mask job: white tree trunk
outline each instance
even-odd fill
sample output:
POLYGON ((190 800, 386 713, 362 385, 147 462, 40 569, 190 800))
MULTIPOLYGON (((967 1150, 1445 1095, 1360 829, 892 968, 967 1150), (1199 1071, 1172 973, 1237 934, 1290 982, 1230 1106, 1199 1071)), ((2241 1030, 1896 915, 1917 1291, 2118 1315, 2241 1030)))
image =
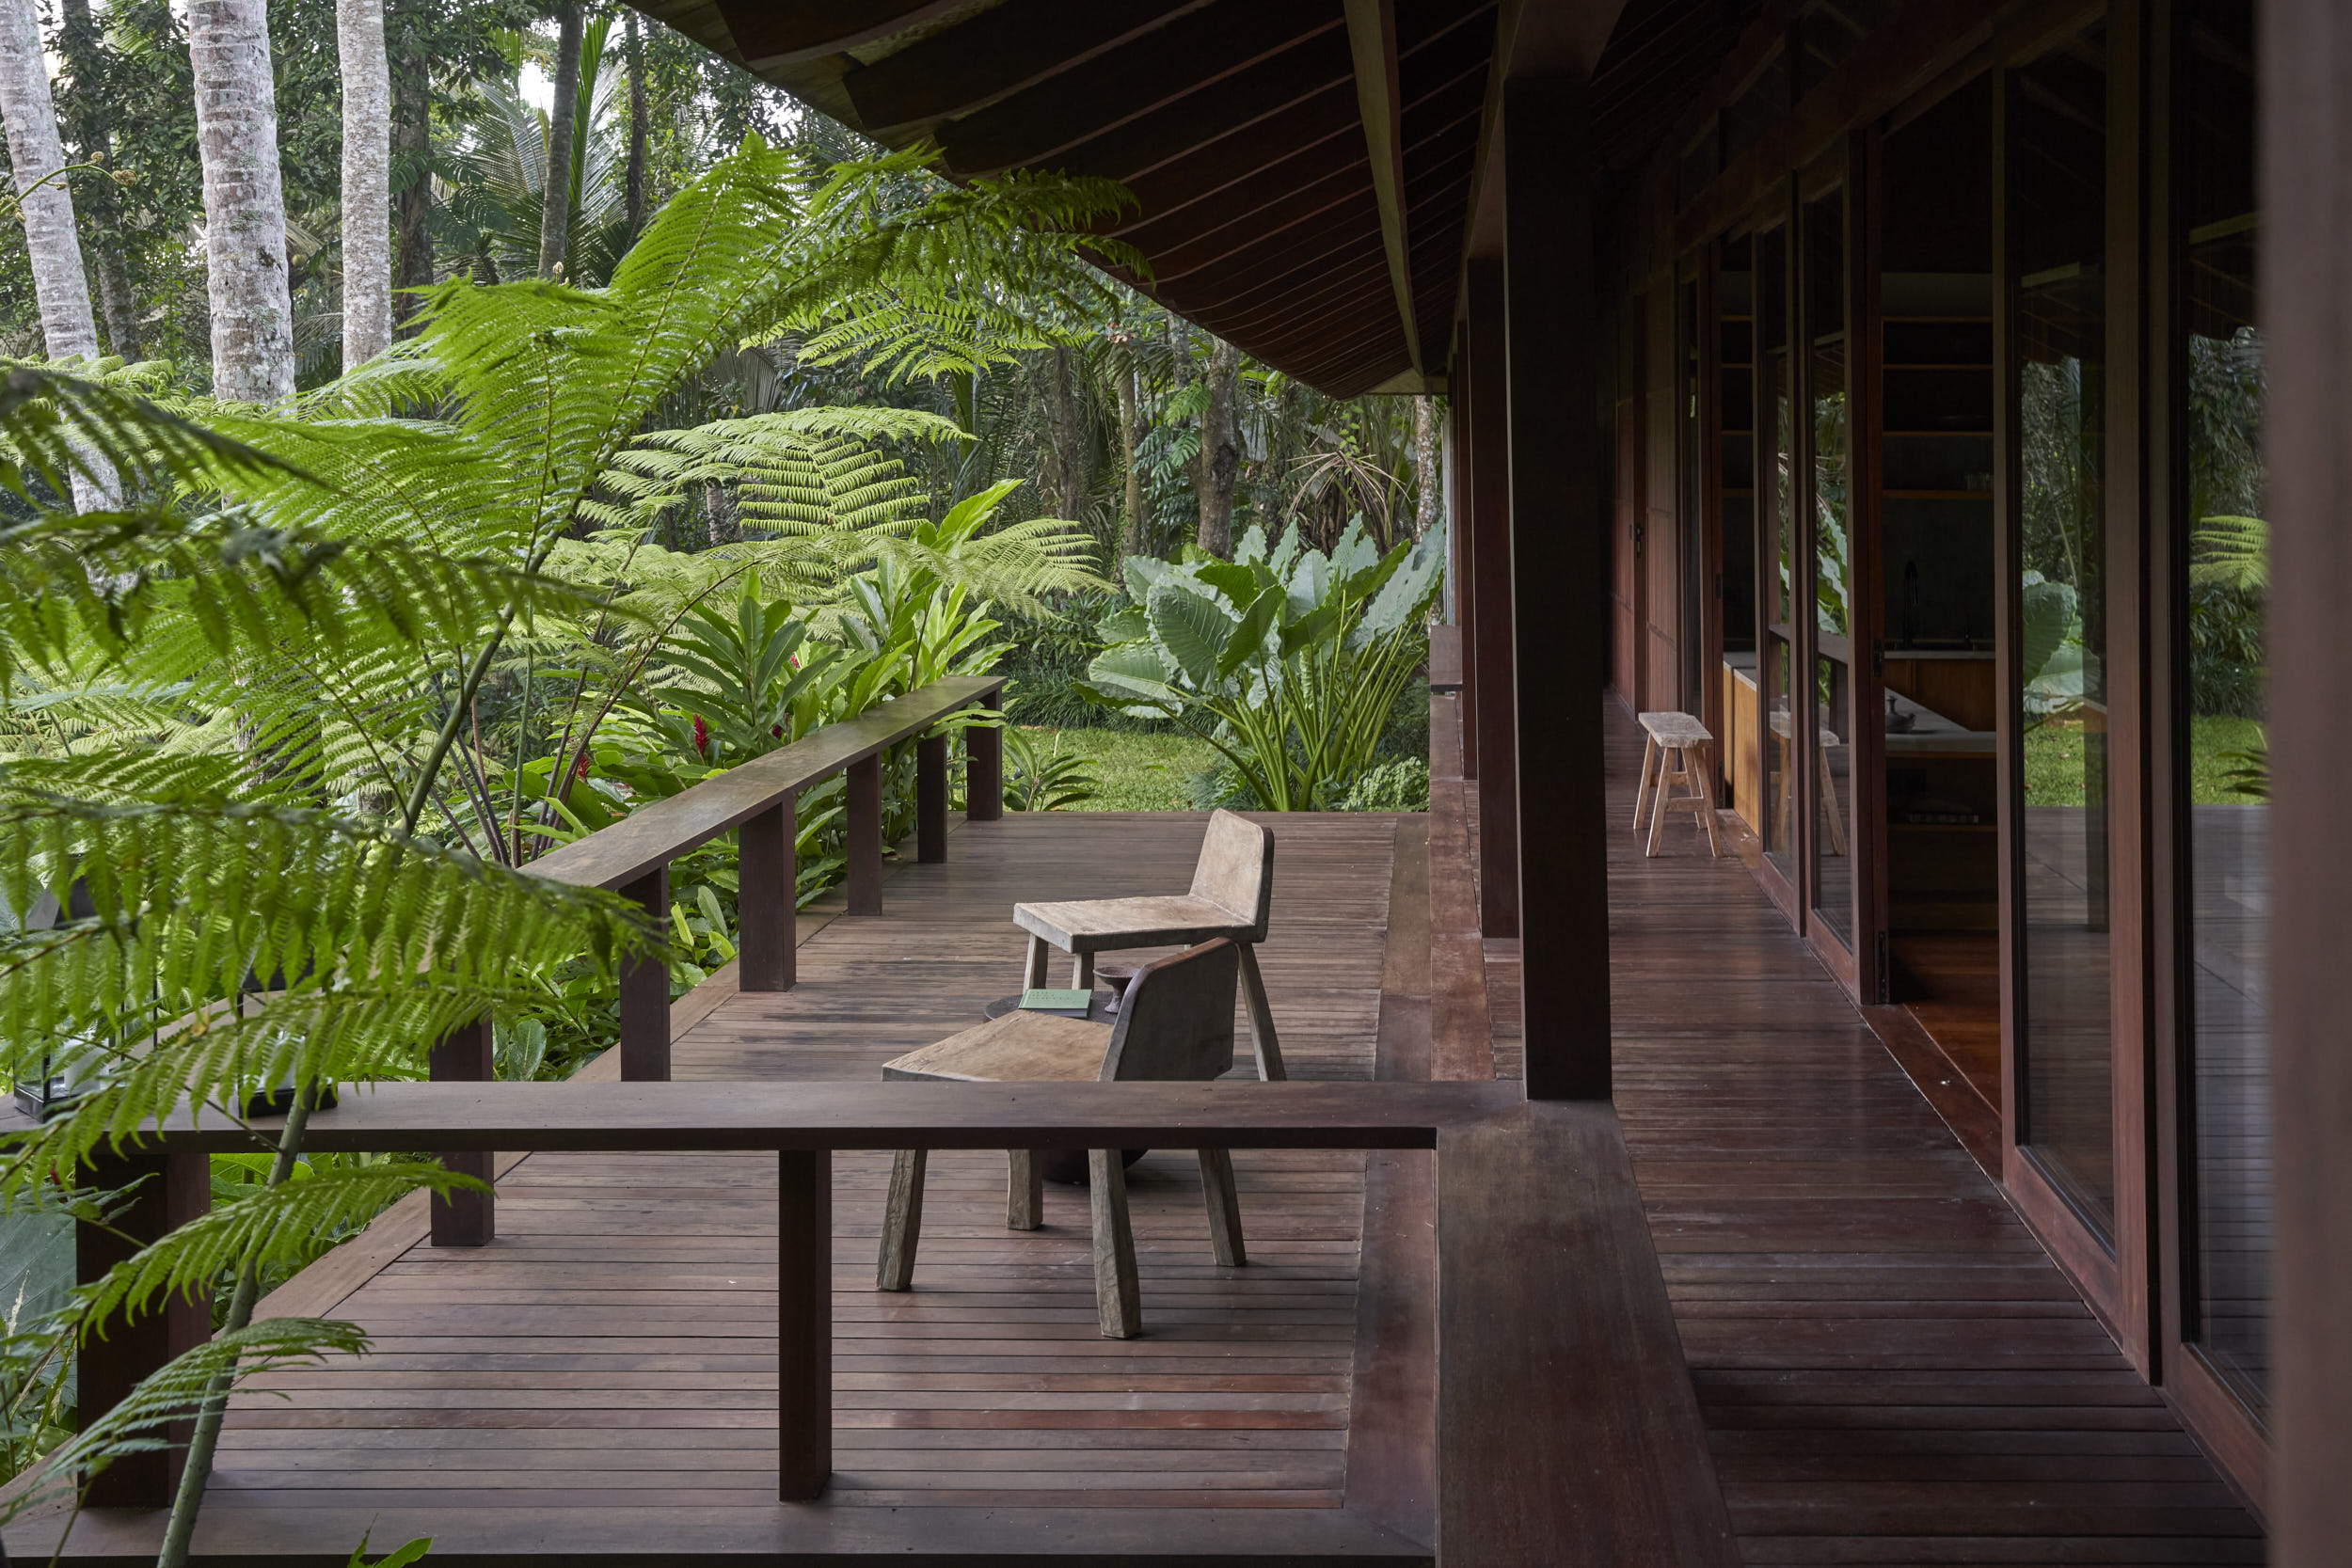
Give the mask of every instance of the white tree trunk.
POLYGON ((390 87, 382 0, 337 0, 339 56, 342 92, 342 203, 343 366, 347 372, 382 352, 389 344, 391 330, 390 202, 389 198, 390 87))
POLYGON ((1424 393, 1415 398, 1415 448, 1417 503, 1412 533, 1417 539, 1426 534, 1438 518, 1441 497, 1441 480, 1434 398, 1424 393))
MULTIPOLYGON (((44 52, 37 0, 0 0, 0 120, 4 120, 47 355, 51 358, 99 357, 99 341, 67 181, 56 179, 27 197, 24 193, 64 165, 44 52)), ((86 513, 117 503, 113 476, 101 466, 96 478, 73 477, 75 508, 86 513)))
POLYGON ((189 0, 186 20, 194 78, 203 178, 215 396, 227 400, 265 404, 291 395, 295 382, 283 200, 265 0, 189 0))

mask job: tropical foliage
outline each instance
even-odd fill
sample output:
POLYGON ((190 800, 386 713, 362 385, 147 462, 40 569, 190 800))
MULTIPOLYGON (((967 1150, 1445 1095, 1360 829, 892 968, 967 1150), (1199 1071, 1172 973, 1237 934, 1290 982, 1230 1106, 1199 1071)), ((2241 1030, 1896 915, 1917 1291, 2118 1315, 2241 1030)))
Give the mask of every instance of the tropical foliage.
POLYGON ((1262 530, 1250 530, 1229 562, 1200 554, 1174 562, 1131 555, 1124 568, 1134 605, 1103 626, 1110 645, 1089 667, 1086 694, 1102 705, 1135 715, 1168 719, 1202 736, 1222 754, 1259 808, 1279 811, 1332 809, 1372 760, 1400 695, 1427 653, 1423 618, 1440 588, 1444 546, 1442 531, 1378 551, 1358 521, 1326 553, 1304 545, 1295 524, 1270 550, 1262 530))

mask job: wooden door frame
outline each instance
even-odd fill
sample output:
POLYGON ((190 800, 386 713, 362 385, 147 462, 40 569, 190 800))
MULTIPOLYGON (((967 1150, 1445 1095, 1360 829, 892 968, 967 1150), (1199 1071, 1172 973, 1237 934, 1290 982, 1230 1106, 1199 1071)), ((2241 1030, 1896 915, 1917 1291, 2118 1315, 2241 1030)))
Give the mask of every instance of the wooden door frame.
POLYGON ((1685 509, 1689 527, 1695 530, 1701 622, 1696 640, 1703 724, 1719 739, 1711 752, 1708 787, 1718 805, 1728 805, 1731 761, 1737 742, 1730 733, 1731 716, 1724 702, 1724 602, 1721 344, 1719 242, 1709 242, 1684 259, 1696 297, 1692 328, 1695 338, 1698 416, 1695 424, 1696 451, 1685 453, 1678 470, 1694 483, 1685 509))
MULTIPOLYGON (((1784 388, 1789 395, 1794 434, 1798 325, 1794 309, 1797 206, 1794 179, 1786 176, 1756 209, 1750 227, 1754 341, 1751 353, 1755 435, 1751 444, 1752 495, 1756 532, 1754 565, 1756 615, 1759 770, 1758 835, 1764 848, 1756 861, 1759 883, 1794 929, 1803 932, 1805 906, 1801 888, 1806 848, 1804 815, 1790 805, 1789 863, 1798 875, 1785 877, 1768 851, 1774 809, 1769 779, 1773 762, 1769 664, 1773 630, 1772 610, 1777 594, 1779 479, 1775 465, 1778 396, 1784 388), (1780 235, 1782 317, 1789 382, 1785 388, 1773 386, 1769 353, 1762 341, 1764 315, 1762 241, 1774 234, 1780 235)), ((1783 766, 1782 793, 1802 800, 1812 749, 1792 741, 1783 766)), ((1787 606, 1791 671, 1796 672, 1797 606, 1787 606)), ((1792 528, 1800 515, 1792 497, 1789 511, 1792 528)), ((1791 736, 1797 720, 1792 702, 1791 736)))

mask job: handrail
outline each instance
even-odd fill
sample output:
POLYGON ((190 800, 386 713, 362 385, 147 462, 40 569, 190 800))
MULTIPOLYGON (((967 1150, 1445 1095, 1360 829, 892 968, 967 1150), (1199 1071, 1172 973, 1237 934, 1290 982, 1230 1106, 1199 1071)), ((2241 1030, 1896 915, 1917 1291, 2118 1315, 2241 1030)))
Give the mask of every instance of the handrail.
MULTIPOLYGON (((852 916, 882 913, 882 832, 881 754, 966 706, 997 707, 1005 676, 953 676, 929 684, 658 801, 538 859, 526 869, 551 881, 613 891, 641 904, 658 924, 668 916, 668 863, 728 832, 738 832, 738 984, 744 992, 781 992, 796 984, 797 794, 837 772, 847 774, 847 903, 852 916)), ((666 1082, 671 1071, 669 973, 657 955, 624 961, 619 976, 618 1065, 624 1082, 666 1082)), ((946 861, 948 736, 940 733, 918 741, 916 775, 918 859, 927 863, 946 861)), ((443 1038, 431 1053, 430 1076, 438 1082, 485 1084, 496 1078, 489 1020, 485 1017, 443 1038)), ((977 725, 966 729, 968 818, 993 821, 1002 812, 1001 731, 977 725)), ((485 1245, 495 1235, 495 1198, 486 1191, 434 1199, 431 1234, 435 1245, 485 1245)), ((492 1154, 485 1149, 451 1147, 445 1153, 449 1168, 490 1181, 492 1154)))

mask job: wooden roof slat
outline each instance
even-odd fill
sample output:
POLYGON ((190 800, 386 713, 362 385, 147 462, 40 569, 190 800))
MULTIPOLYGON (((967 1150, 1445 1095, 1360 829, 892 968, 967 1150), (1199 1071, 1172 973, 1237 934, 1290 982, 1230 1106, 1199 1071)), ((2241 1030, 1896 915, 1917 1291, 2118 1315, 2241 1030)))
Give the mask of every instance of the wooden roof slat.
POLYGON ((756 71, 849 50, 935 19, 967 5, 969 0, 797 0, 792 4, 772 4, 729 10, 726 23, 747 67, 756 71))
POLYGON ((1173 105, 1254 66, 1329 38, 1344 55, 1343 21, 1334 4, 1327 19, 1305 15, 1295 7, 1264 4, 1263 0, 1223 0, 1098 57, 1102 69, 1039 85, 969 116, 941 124, 936 132, 950 168, 966 175, 996 173, 1014 166, 1057 167, 1070 150, 1158 109, 1173 105))
POLYGON ((845 71, 841 82, 869 134, 929 125, 945 119, 970 114, 1086 64, 1216 0, 1091 0, 1076 8, 1061 0, 1006 0, 964 23, 915 42, 875 62, 845 71))
POLYGON ((1415 322, 1409 262, 1408 212, 1404 196, 1403 92, 1400 88, 1395 0, 1345 0, 1345 11, 1372 182, 1379 216, 1384 253, 1400 324, 1415 372, 1421 372, 1422 346, 1415 322))

